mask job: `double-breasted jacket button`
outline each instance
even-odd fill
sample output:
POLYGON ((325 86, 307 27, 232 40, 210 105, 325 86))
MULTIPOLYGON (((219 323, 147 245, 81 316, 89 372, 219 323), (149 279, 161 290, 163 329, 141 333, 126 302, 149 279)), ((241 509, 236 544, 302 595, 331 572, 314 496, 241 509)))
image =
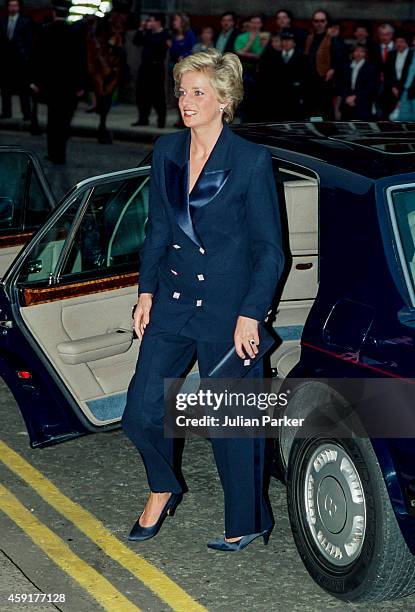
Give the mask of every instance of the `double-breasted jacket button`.
POLYGON ((196 306, 198 307, 202 306, 202 300, 200 299, 196 301, 196 306))
POLYGON ((180 295, 180 292, 174 292, 173 294, 173 298, 175 299, 179 299, 180 295))
POLYGON ((199 281, 203 281, 204 279, 204 275, 202 274, 198 274, 197 277, 199 281))
POLYGON ((204 250, 201 246, 199 249, 199 252, 202 254, 206 253, 205 252, 205 248, 204 250))
POLYGON ((172 269, 171 268, 171 272, 172 274, 177 276, 178 274, 178 272, 172 269))
POLYGON ((177 244, 173 244, 172 246, 174 247, 172 248, 179 249, 181 248, 181 246, 177 244))

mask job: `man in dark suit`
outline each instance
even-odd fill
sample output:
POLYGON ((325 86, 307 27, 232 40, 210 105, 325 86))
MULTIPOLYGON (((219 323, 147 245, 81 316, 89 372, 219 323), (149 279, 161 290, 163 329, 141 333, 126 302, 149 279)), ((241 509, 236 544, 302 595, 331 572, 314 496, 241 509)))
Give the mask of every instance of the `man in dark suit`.
POLYGON ((294 35, 288 31, 281 34, 282 51, 275 50, 272 39, 259 60, 258 79, 260 97, 261 120, 270 121, 300 120, 304 118, 304 105, 305 85, 307 73, 307 61, 303 53, 297 49, 294 35))
POLYGON ((22 112, 24 120, 30 120, 29 64, 32 47, 33 26, 31 18, 21 15, 21 0, 7 0, 7 17, 0 20, 0 52, 1 56, 0 71, 2 102, 2 109, 1 118, 10 118, 12 114, 11 97, 13 93, 19 94, 22 112))
POLYGON ((70 131, 70 125, 77 103, 77 99, 83 92, 85 76, 85 68, 78 35, 74 28, 65 21, 71 4, 66 0, 55 0, 53 7, 53 21, 43 27, 35 54, 32 89, 40 95, 45 101, 48 109, 47 134, 48 159, 56 164, 64 164, 66 160, 66 146, 70 131))
POLYGON ((165 60, 168 47, 167 45, 168 33, 164 28, 165 20, 164 15, 155 13, 150 15, 146 21, 137 31, 133 40, 134 44, 142 47, 141 63, 137 74, 136 93, 138 112, 138 120, 131 126, 148 125, 152 105, 155 109, 158 117, 157 124, 159 128, 164 128, 166 119, 165 72, 165 60))
POLYGON ((380 78, 380 89, 377 102, 377 116, 382 119, 387 119, 394 106, 395 102, 391 93, 385 86, 385 73, 389 55, 394 49, 394 27, 387 23, 383 23, 378 28, 377 35, 378 41, 369 48, 369 57, 371 62, 378 70, 380 78))
POLYGON ((397 32, 395 36, 395 48, 389 53, 386 61, 384 75, 385 73, 384 83, 385 93, 390 101, 389 114, 393 111, 403 91, 405 83, 407 79, 409 68, 412 62, 414 51, 408 47, 408 35, 404 32, 397 32))
POLYGON ((215 41, 215 48, 219 50, 221 53, 230 52, 234 52, 234 43, 236 38, 240 32, 236 27, 237 18, 235 13, 231 11, 226 12, 222 13, 220 22, 221 26, 221 30, 217 37, 215 41))
POLYGON ((359 43, 355 45, 352 55, 352 61, 345 71, 345 75, 340 109, 342 120, 359 120, 368 121, 373 119, 373 109, 374 103, 379 86, 379 76, 377 70, 368 60, 368 51, 366 46, 359 43))
POLYGON ((377 28, 377 42, 369 46, 369 60, 378 68, 380 72, 383 72, 390 52, 394 50, 394 28, 391 24, 383 23, 377 28))

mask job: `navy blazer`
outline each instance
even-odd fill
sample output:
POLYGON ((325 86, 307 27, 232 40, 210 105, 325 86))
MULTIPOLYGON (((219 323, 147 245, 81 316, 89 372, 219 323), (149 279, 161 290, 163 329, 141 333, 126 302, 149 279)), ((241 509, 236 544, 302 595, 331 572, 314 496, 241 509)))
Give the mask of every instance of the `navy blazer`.
POLYGON ((154 147, 149 197, 149 213, 144 244, 140 252, 141 260, 139 282, 139 293, 152 293, 154 297, 150 317, 152 322, 172 333, 181 333, 200 340, 216 342, 232 340, 237 319, 241 315, 261 321, 267 316, 284 266, 284 256, 282 248, 280 214, 270 152, 264 146, 253 143, 237 135, 224 123, 221 133, 192 190, 188 196, 189 174, 190 129, 162 136, 156 142, 154 147))

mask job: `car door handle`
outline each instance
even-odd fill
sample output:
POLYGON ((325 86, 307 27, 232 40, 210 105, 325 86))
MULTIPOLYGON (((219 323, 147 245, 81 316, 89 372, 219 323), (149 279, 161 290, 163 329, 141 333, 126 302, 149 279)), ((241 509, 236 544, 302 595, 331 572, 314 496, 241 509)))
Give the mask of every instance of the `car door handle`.
POLYGON ((0 327, 4 328, 9 329, 13 327, 13 321, 11 320, 0 320, 0 327))
POLYGON ((296 267, 297 270, 307 270, 312 268, 313 267, 313 263, 311 262, 307 262, 303 263, 297 263, 295 267, 296 267))

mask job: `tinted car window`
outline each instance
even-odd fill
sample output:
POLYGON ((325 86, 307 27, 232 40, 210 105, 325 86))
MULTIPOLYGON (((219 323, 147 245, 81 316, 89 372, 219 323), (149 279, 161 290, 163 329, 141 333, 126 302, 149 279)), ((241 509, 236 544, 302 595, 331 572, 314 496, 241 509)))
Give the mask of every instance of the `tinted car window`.
POLYGON ((51 205, 35 171, 31 158, 25 152, 3 151, 1 155, 0 176, 0 234, 7 234, 21 232, 27 229, 37 229, 43 224, 51 209, 51 205))
POLYGON ((78 196, 69 207, 56 221, 50 229, 46 232, 33 249, 29 260, 26 260, 20 271, 18 281, 20 283, 34 282, 47 280, 55 270, 60 255, 80 204, 80 199, 78 196))
POLYGON ((139 266, 139 250, 145 238, 145 226, 148 210, 148 177, 135 177, 122 181, 118 180, 95 187, 89 199, 88 205, 76 233, 61 274, 61 278, 68 278, 74 275, 78 277, 94 275, 98 272, 107 275, 118 271, 137 270, 139 266))
POLYGON ((415 285, 415 190, 407 190, 394 192, 392 198, 397 228, 402 248, 402 254, 409 273, 409 278, 413 288, 415 285))
POLYGON ((23 153, 14 153, 10 152, 6 155, 2 155, 0 178, 0 233, 7 233, 11 230, 21 228, 22 224, 22 213, 24 206, 26 187, 30 169, 30 160, 28 156, 23 153))
POLYGON ((30 189, 29 187, 27 202, 25 210, 25 219, 24 223, 25 229, 34 229, 38 228, 42 225, 50 211, 50 205, 44 191, 41 187, 38 176, 32 171, 30 181, 30 189))

